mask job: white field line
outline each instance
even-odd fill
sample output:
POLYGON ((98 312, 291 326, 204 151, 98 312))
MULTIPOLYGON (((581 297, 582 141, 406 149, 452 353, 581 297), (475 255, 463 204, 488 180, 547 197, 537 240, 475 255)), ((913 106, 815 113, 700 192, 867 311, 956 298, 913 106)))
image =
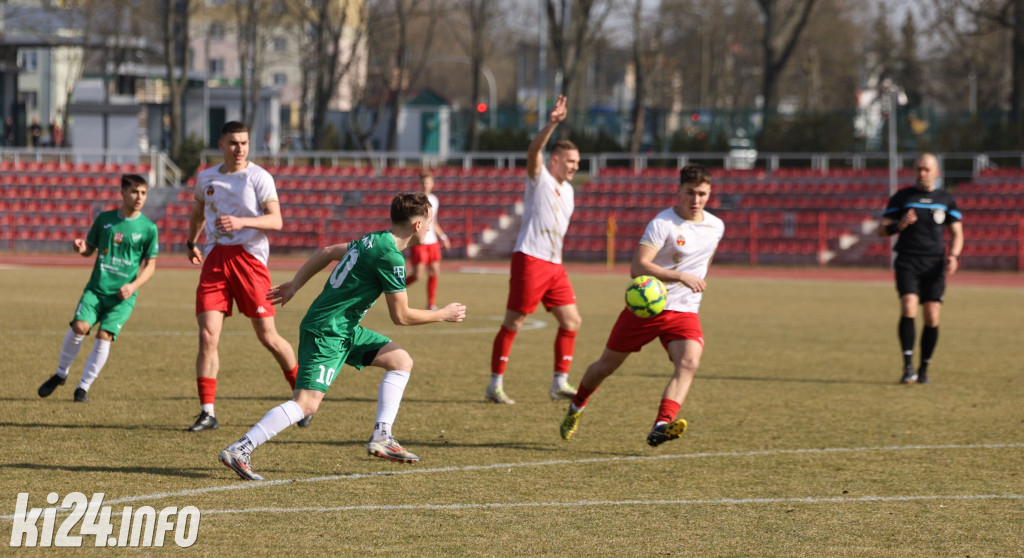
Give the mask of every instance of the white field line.
POLYGON ((979 494, 975 495, 917 495, 885 497, 881 496, 849 497, 820 497, 716 499, 632 500, 608 501, 536 502, 460 504, 382 505, 288 508, 251 508, 216 510, 201 510, 203 516, 223 514, 280 513, 375 511, 457 510, 478 509, 525 508, 596 506, 678 505, 690 506, 709 505, 786 504, 858 503, 871 502, 903 502, 937 500, 1024 500, 1024 494, 979 494))
MULTIPOLYGON (((1005 449, 1024 448, 1024 443, 1006 443, 1002 444, 967 444, 888 446, 840 448, 822 448, 763 450, 736 452, 712 452, 650 456, 634 456, 551 460, 543 461, 419 469, 411 468, 398 470, 315 477, 300 479, 286 479, 262 481, 254 481, 179 491, 132 496, 104 501, 104 506, 134 502, 193 496, 210 493, 240 490, 255 490, 282 485, 291 485, 295 483, 315 483, 406 475, 422 475, 535 467, 564 466, 619 462, 642 462, 679 459, 711 459, 774 456, 879 452, 1005 449)), ((975 498, 991 498, 995 497, 1016 498, 1020 495, 988 495, 975 498)), ((746 500, 723 500, 719 502, 745 502, 746 500)), ((14 515, 4 515, 0 519, 13 519, 14 515)), ((838 498, 839 501, 855 500, 850 498, 838 498)), ((783 499, 782 501, 799 501, 799 499, 783 499)), ((953 498, 957 496, 944 496, 941 498, 953 498)), ((685 502, 696 503, 701 501, 694 500, 685 502)), ((475 506, 486 506, 490 504, 478 504, 475 506)), ((366 509, 386 509, 367 507, 366 509)))

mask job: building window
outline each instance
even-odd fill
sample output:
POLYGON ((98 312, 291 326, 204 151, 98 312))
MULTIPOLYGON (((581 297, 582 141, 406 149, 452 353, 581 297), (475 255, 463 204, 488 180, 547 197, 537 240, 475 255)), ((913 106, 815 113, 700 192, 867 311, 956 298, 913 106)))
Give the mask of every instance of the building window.
POLYGON ((38 52, 35 50, 18 50, 18 66, 25 72, 36 72, 38 69, 38 52))
POLYGON ((209 61, 209 74, 214 77, 223 77, 225 68, 224 65, 224 59, 220 58, 211 58, 209 61))
POLYGON ((277 37, 273 39, 273 50, 276 52, 285 52, 287 49, 287 38, 281 37, 277 37))
POLYGON ((209 39, 214 40, 222 40, 224 37, 224 24, 217 22, 213 22, 209 24, 208 35, 209 39))
POLYGON ((283 73, 273 73, 273 84, 276 86, 284 86, 288 84, 287 74, 283 73))

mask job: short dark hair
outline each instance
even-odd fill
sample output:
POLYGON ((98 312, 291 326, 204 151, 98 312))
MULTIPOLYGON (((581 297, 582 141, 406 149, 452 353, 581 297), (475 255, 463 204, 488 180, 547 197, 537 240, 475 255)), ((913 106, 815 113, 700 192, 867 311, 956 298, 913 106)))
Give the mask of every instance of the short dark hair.
POLYGON ((552 155, 558 154, 562 151, 574 150, 579 151, 578 147, 570 140, 558 140, 553 146, 551 152, 552 155))
POLYGON ((407 223, 417 216, 426 216, 431 206, 430 202, 425 194, 418 192, 416 193, 402 193, 395 195, 392 201, 390 211, 391 220, 393 224, 407 223))
POLYGON ((121 190, 137 186, 146 186, 148 189, 148 183, 146 179, 140 175, 136 174, 125 174, 121 176, 120 183, 121 190))
POLYGON ((222 126, 221 131, 221 137, 222 137, 228 134, 239 133, 249 133, 249 130, 245 124, 241 122, 237 121, 228 121, 222 126))
POLYGON ((680 186, 687 184, 701 184, 706 183, 710 184, 712 180, 711 174, 708 168, 703 165, 696 163, 691 163, 683 167, 680 171, 680 186))

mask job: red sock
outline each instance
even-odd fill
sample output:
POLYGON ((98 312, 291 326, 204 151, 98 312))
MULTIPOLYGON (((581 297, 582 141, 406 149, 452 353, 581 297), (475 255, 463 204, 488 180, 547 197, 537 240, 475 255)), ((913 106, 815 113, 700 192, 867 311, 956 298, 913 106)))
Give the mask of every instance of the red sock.
POLYGON ((416 282, 418 278, 416 275, 410 275, 412 276, 407 276, 406 281, 406 287, 410 286, 416 282))
POLYGON ((555 356, 554 371, 558 373, 568 373, 573 357, 575 341, 577 332, 559 328, 556 336, 554 348, 555 356))
POLYGON ((428 276, 427 290, 428 298, 428 306, 430 307, 435 306, 436 297, 438 281, 438 277, 436 275, 428 276))
POLYGON ((283 370, 284 377, 288 382, 292 389, 294 391, 297 377, 298 365, 297 363, 292 369, 288 370, 283 370))
POLYGON ((675 418, 682 404, 669 399, 662 399, 659 408, 658 414, 655 423, 664 422, 672 422, 675 418))
POLYGON ((217 386, 217 379, 215 378, 197 377, 197 384, 200 401, 201 404, 213 404, 215 399, 217 386))
POLYGON ((588 388, 582 385, 578 386, 576 395, 572 398, 572 404, 578 409, 584 407, 587 403, 590 396, 600 386, 596 386, 593 388, 588 388))
POLYGON ((513 342, 517 332, 509 329, 502 325, 493 343, 491 369, 492 373, 499 374, 504 374, 513 342))

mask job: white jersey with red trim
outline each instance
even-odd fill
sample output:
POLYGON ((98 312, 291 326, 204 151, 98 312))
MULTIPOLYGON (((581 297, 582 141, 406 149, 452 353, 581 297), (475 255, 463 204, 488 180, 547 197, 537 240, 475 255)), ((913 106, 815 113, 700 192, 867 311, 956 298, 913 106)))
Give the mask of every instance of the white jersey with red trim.
POLYGON ((264 231, 246 227, 236 231, 222 232, 217 230, 216 221, 220 216, 257 217, 264 215, 263 207, 269 202, 278 200, 274 179, 267 170, 249 161, 246 167, 232 173, 222 173, 220 165, 204 169, 198 176, 194 192, 195 199, 205 204, 205 226, 206 242, 204 255, 208 255, 215 245, 241 245, 245 251, 266 265, 269 255, 269 242, 264 231))
POLYGON ((545 166, 541 166, 540 172, 536 178, 528 178, 525 190, 523 219, 514 250, 553 263, 561 264, 564 239, 574 207, 574 191, 572 185, 567 180, 560 183, 553 177, 545 166))
POLYGON ((421 245, 428 245, 438 243, 438 237, 434 228, 437 221, 439 202, 437 196, 431 193, 427 195, 428 200, 432 208, 432 216, 433 214, 431 225, 421 245))
MULTIPOLYGON (((724 221, 705 211, 703 213, 704 219, 699 222, 687 221, 677 214, 672 207, 658 214, 648 225, 639 243, 657 250, 653 263, 665 269, 682 272, 702 278, 706 276, 711 260, 724 233, 724 221)), ((697 313, 702 299, 702 293, 696 293, 679 282, 666 282, 668 297, 666 310, 697 313)))

